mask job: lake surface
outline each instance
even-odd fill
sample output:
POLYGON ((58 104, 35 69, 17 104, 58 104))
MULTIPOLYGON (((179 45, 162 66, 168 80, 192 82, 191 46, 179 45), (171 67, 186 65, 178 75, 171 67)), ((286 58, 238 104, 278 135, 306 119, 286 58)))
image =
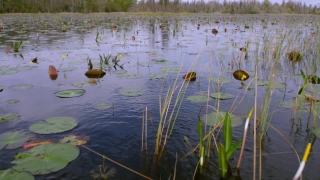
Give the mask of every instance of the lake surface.
MULTIPOLYGON (((313 123, 314 116, 308 112, 309 106, 305 105, 294 117, 294 110, 280 105, 296 97, 303 80, 299 69, 311 71, 319 75, 316 67, 320 63, 319 41, 320 17, 291 15, 286 16, 256 15, 226 15, 200 14, 180 16, 176 15, 78 14, 35 14, 33 15, 0 15, 0 22, 0 73, 0 86, 5 87, 0 94, 0 114, 16 112, 20 116, 14 120, 0 124, 0 133, 18 130, 24 130, 34 123, 55 116, 73 116, 78 122, 77 128, 62 133, 47 135, 35 134, 37 140, 49 140, 56 141, 68 135, 83 135, 91 137, 85 146, 153 179, 172 179, 174 173, 176 158, 180 159, 200 142, 197 130, 199 109, 207 102, 191 102, 187 100, 188 96, 206 93, 209 89, 211 93, 219 90, 217 83, 210 83, 209 78, 221 76, 233 82, 227 83, 223 81, 221 92, 234 95, 233 99, 221 100, 210 98, 209 105, 217 107, 218 103, 221 111, 231 111, 244 120, 254 105, 254 88, 247 91, 231 74, 240 68, 252 76, 245 82, 247 86, 254 75, 256 59, 260 59, 258 63, 259 80, 268 80, 274 75, 274 81, 285 84, 275 85, 271 99, 268 120, 281 134, 269 127, 266 138, 262 142, 262 179, 292 179, 299 166, 299 162, 294 152, 285 139, 289 141, 302 158, 307 143, 312 141, 314 137, 312 130, 319 122, 313 123), (154 159, 155 138, 159 121, 159 94, 162 98, 175 81, 183 83, 182 77, 190 68, 197 73, 197 80, 189 83, 171 136, 168 140, 165 150, 158 162, 154 159), (106 75, 95 84, 84 87, 75 87, 74 83, 90 81, 84 74, 88 70, 87 59, 91 58, 94 68, 100 69, 99 54, 117 56, 122 67, 103 66, 106 75), (141 151, 142 139, 142 115, 147 106, 152 122, 148 121, 147 149, 141 151), (72 98, 59 98, 53 94, 59 91, 78 88, 87 90, 83 96, 72 98), (302 63, 292 64, 285 54, 293 50, 300 50, 303 54, 302 63), (133 97, 122 96, 120 92, 129 89, 137 89, 143 92, 143 96, 133 97), (57 80, 50 80, 47 69, 51 64, 60 70, 57 80), (5 53, 7 46, 17 43, 21 38, 23 42, 18 52, 12 51, 5 53), (276 46, 283 39, 279 59, 274 61, 273 53, 276 46), (114 104, 114 108, 103 110, 93 108, 100 103, 114 104), (22 84, 31 84, 31 88, 24 90, 13 90, 9 87, 22 84), (141 74, 140 78, 120 78, 124 72, 134 74, 141 74), (180 73, 162 71, 164 67, 182 68, 180 73), (165 79, 150 78, 149 74, 166 74, 165 79), (247 58, 244 52, 240 51, 241 47, 247 47, 247 58), (212 34, 212 28, 218 29, 218 34, 212 34), (8 103, 11 99, 20 100, 16 103, 8 103), (38 64, 29 62, 37 57, 38 64), (5 72, 14 68, 14 73, 5 72), (237 106, 243 96, 243 101, 237 106), (114 24, 117 28, 111 29, 114 24)), ((99 172, 98 166, 102 164, 103 158, 80 146, 80 156, 58 172, 34 177, 37 179, 93 179, 91 171, 99 172)), ((253 120, 250 126, 240 171, 242 179, 252 179, 253 169, 253 120)), ((303 180, 320 179, 320 146, 316 140, 303 173, 303 180)), ((193 179, 199 156, 193 153, 186 158, 177 162, 176 179, 193 179)), ((212 142, 211 154, 203 173, 198 179, 220 179, 217 151, 212 142)), ((110 179, 144 179, 139 176, 105 159, 105 164, 116 172, 110 179)), ((0 169, 7 169, 12 167, 11 161, 16 153, 26 151, 22 148, 12 150, 0 149, 0 169)), ((240 148, 238 149, 228 163, 235 177, 240 148)), ((267 89, 267 86, 258 86, 258 108, 260 108, 267 89)), ((234 141, 242 139, 243 133, 243 124, 233 128, 234 141)), ((314 93, 318 96, 318 85, 313 85, 314 93)), ((223 141, 223 137, 218 134, 218 141, 223 141)), ((201 116, 207 111, 203 109, 201 116)), ((214 111, 209 107, 208 112, 214 111)))

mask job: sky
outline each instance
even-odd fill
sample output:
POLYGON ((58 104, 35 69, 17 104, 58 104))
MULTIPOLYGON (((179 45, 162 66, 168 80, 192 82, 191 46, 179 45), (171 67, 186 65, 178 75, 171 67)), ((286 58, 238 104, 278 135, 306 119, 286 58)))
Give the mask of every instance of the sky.
MULTIPOLYGON (((320 0, 292 0, 295 2, 302 2, 303 4, 305 1, 307 5, 311 4, 312 5, 320 5, 320 0)), ((269 0, 270 2, 274 3, 278 2, 277 3, 281 4, 282 2, 282 0, 269 0)), ((231 2, 236 1, 241 1, 239 0, 226 0, 231 2)), ((209 0, 203 0, 206 2, 211 1, 209 0)), ((224 2, 222 1, 224 0, 219 0, 220 3, 224 2)), ((264 0, 258 0, 261 2, 264 0)), ((184 1, 189 1, 187 0, 181 0, 184 1)), ((286 2, 289 0, 285 0, 286 2)))

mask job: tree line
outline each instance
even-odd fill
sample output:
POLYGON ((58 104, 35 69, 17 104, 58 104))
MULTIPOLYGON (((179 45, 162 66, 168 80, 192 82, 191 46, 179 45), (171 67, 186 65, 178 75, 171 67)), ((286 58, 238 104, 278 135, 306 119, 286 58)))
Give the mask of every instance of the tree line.
POLYGON ((216 12, 221 13, 249 14, 268 13, 287 13, 310 14, 320 14, 320 4, 316 5, 310 5, 297 1, 287 0, 283 0, 282 3, 272 3, 268 0, 265 0, 261 2, 256 0, 223 0, 223 2, 219 2, 219 0, 210 0, 206 2, 203 0, 190 0, 186 2, 181 0, 0 0, 0 13, 45 13, 68 12, 90 13, 95 12, 178 12, 201 13, 212 13, 216 12))

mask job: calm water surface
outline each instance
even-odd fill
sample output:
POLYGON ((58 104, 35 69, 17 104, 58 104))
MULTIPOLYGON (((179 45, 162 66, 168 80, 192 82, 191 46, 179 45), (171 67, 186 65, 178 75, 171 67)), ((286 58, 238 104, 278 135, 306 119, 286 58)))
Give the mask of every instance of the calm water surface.
MULTIPOLYGON (((189 96, 204 91, 217 91, 217 85, 208 85, 208 78, 222 76, 233 80, 234 82, 222 85, 222 92, 232 94, 238 98, 220 101, 220 111, 228 111, 232 107, 234 115, 245 117, 254 104, 254 89, 245 93, 245 89, 239 89, 241 83, 232 78, 232 72, 240 68, 237 62, 241 61, 240 69, 254 73, 254 63, 257 58, 271 58, 267 55, 263 56, 264 48, 271 49, 275 46, 269 44, 280 39, 281 31, 293 36, 300 33, 293 43, 284 42, 284 47, 293 48, 312 33, 319 32, 320 17, 306 16, 248 16, 198 15, 176 16, 148 16, 103 14, 99 15, 74 15, 0 15, 0 36, 0 68, 5 69, 28 66, 33 68, 8 75, 0 75, 0 85, 5 88, 0 94, 0 114, 15 112, 21 116, 17 119, 0 125, 0 133, 28 128, 33 123, 54 116, 71 116, 78 120, 78 126, 73 130, 58 134, 48 135, 36 135, 38 140, 58 140, 69 135, 85 135, 91 137, 86 146, 120 163, 154 179, 172 179, 176 158, 179 159, 199 143, 197 131, 198 111, 207 103, 196 103, 185 100, 189 96), (182 83, 182 77, 191 66, 198 75, 197 81, 190 82, 171 137, 158 165, 153 157, 155 136, 159 119, 159 96, 161 87, 166 91, 176 78, 182 83), (99 54, 108 56, 109 52, 113 56, 124 55, 120 63, 127 72, 141 74, 142 78, 134 79, 118 78, 119 69, 105 68, 107 73, 95 86, 83 87, 86 91, 84 96, 73 98, 60 98, 53 96, 56 91, 78 88, 71 84, 90 80, 84 74, 87 70, 87 58, 92 59, 94 68, 99 68, 99 54), (142 113, 147 106, 154 123, 148 122, 148 150, 141 150, 142 113), (169 73, 165 79, 149 79, 148 74, 164 73, 161 67, 182 67, 182 73, 169 73), (53 81, 48 76, 48 65, 58 68, 74 68, 74 71, 60 72, 57 80, 53 81), (21 37, 24 41, 18 53, 5 53, 5 48, 13 42, 18 42, 21 37), (143 96, 135 97, 121 96, 119 92, 126 89, 138 89, 144 92, 143 96), (114 103, 114 110, 98 110, 93 107, 101 102, 114 103), (20 91, 10 90, 11 85, 32 84, 32 88, 20 91), (244 59, 244 53, 238 50, 250 41, 248 48, 248 58, 244 59), (152 59, 164 59, 172 62, 167 64, 154 64, 152 59), (8 104, 9 99, 19 99, 17 104, 8 104), (214 27, 220 32, 216 36, 210 32, 214 27), (39 64, 29 63, 37 56, 39 64), (110 25, 118 25, 116 30, 111 30, 110 25), (244 99, 238 107, 234 109, 244 95, 244 99), (188 137, 190 145, 184 141, 184 137, 188 137), (99 33, 98 42, 95 41, 97 32, 99 33), (247 29, 243 25, 247 25, 251 28, 247 29)), ((275 89, 272 96, 270 112, 275 112, 269 116, 272 125, 283 134, 279 135, 273 128, 268 128, 268 137, 262 142, 262 179, 292 179, 299 165, 298 159, 284 137, 292 144, 301 157, 307 143, 312 141, 313 135, 307 128, 309 113, 298 113, 292 123, 293 111, 277 106, 277 102, 285 102, 295 97, 302 79, 291 76, 300 72, 299 68, 305 68, 305 63, 290 66, 284 54, 288 50, 284 48, 275 73, 275 81, 287 84, 286 88, 275 89), (302 124, 297 124, 299 118, 302 124)), ((102 162, 102 158, 80 146, 80 156, 65 168, 55 173, 36 177, 36 179, 92 179, 90 170, 98 171, 98 167, 102 162)), ((253 123, 249 130, 241 171, 241 179, 252 179, 253 165, 253 123)), ((316 141, 303 174, 303 179, 309 180, 320 179, 320 147, 316 141)), ((194 153, 177 163, 177 179, 192 179, 198 159, 194 153)), ((202 179, 219 179, 220 175, 216 150, 213 146, 211 156, 204 171, 202 179)), ((104 161, 109 169, 115 168, 116 174, 109 179, 144 179, 108 161, 104 161)), ((10 168, 13 155, 24 150, 21 148, 13 150, 0 150, 0 169, 10 168)), ((260 63, 259 67, 266 66, 259 70, 259 78, 268 80, 273 65, 260 63)), ((239 149, 228 163, 234 175, 239 155, 239 149)), ((243 138, 243 126, 233 128, 235 141, 243 138)), ((266 91, 266 87, 258 87, 258 104, 259 108, 266 91)), ((213 98, 208 104, 217 107, 217 101, 213 98)), ((306 53, 305 58, 312 57, 319 61, 314 55, 306 53)))

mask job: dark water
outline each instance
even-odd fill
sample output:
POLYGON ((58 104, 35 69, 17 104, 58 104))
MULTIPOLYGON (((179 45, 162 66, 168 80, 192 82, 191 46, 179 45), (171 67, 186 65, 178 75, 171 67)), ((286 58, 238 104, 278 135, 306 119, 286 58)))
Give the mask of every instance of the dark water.
MULTIPOLYGON (((78 120, 78 126, 70 131, 52 135, 36 135, 38 140, 58 140, 69 135, 85 135, 91 137, 86 146, 120 163, 154 179, 172 179, 177 155, 178 160, 198 144, 197 124, 199 109, 207 103, 187 102, 186 97, 204 91, 218 91, 217 85, 208 84, 208 77, 221 75, 231 79, 233 71, 238 69, 238 61, 242 59, 241 69, 254 73, 254 63, 257 58, 261 57, 259 79, 268 79, 275 66, 275 80, 287 84, 286 89, 275 89, 272 96, 268 119, 281 135, 269 126, 267 137, 262 142, 262 179, 292 179, 299 165, 297 157, 285 138, 293 145, 301 158, 307 143, 312 141, 314 135, 307 129, 313 127, 313 122, 308 120, 309 113, 298 113, 292 123, 293 111, 277 106, 277 102, 288 101, 295 97, 298 91, 298 86, 303 82, 301 78, 293 78, 293 74, 298 74, 301 68, 307 67, 311 58, 320 61, 314 52, 305 47, 304 63, 293 65, 289 64, 284 53, 304 43, 311 33, 319 33, 319 17, 307 16, 233 16, 211 15, 160 16, 112 15, 107 14, 95 15, 12 15, 0 16, 1 27, 0 38, 1 42, 0 65, 4 69, 26 66, 30 66, 35 68, 8 75, 0 75, 0 85, 5 88, 0 94, 0 114, 15 112, 21 116, 17 119, 0 125, 0 133, 28 128, 32 123, 54 116, 71 116, 78 120), (174 128, 161 159, 157 162, 154 156, 154 145, 159 117, 159 94, 164 94, 177 77, 180 84, 182 77, 192 66, 199 76, 195 82, 190 82, 174 128), (120 61, 127 72, 141 74, 142 78, 136 79, 119 78, 116 70, 111 67, 97 85, 85 87, 86 92, 84 96, 73 98, 59 98, 54 96, 55 92, 67 89, 74 89, 73 83, 88 80, 84 74, 87 69, 87 56, 92 59, 94 68, 99 68, 99 54, 110 54, 114 56, 122 54, 124 58, 120 61), (298 37, 292 42, 285 40, 278 66, 263 59, 271 58, 275 42, 285 35, 298 37), (154 124, 148 121, 148 150, 141 150, 142 113, 147 106, 154 124), (165 80, 149 79, 148 74, 161 73, 160 67, 183 67, 181 74, 169 73, 165 80), (75 67, 76 71, 60 72, 57 80, 51 81, 47 73, 49 64, 58 68, 75 67), (21 37, 24 41, 19 53, 5 53, 5 48, 13 42, 18 42, 21 37), (123 89, 139 89, 145 93, 139 97, 127 97, 119 94, 123 89), (114 109, 102 110, 93 109, 95 105, 102 102, 114 103, 114 109), (10 90, 11 85, 30 84, 34 86, 30 89, 18 91, 10 90), (153 64, 146 66, 153 59, 165 59, 176 64, 153 64), (244 59, 244 53, 238 50, 249 40, 248 59, 244 59), (8 104, 9 99, 20 99, 17 104, 8 104), (28 63, 37 56, 39 64, 28 63), (211 32, 212 28, 218 29, 219 33, 215 36, 211 32), (117 31, 110 29, 110 25, 118 25, 117 31), (191 147, 184 141, 184 137, 188 137, 191 147), (98 42, 95 41, 97 32, 99 32, 98 42), (251 28, 244 29, 245 24, 251 28), (166 25, 161 30, 160 25, 166 25), (62 59, 63 54, 68 57, 62 59)), ((90 172, 93 168, 96 172, 104 159, 80 146, 80 156, 65 168, 55 173, 36 177, 36 179, 93 179, 90 172)), ((232 110, 235 115, 245 117, 254 104, 254 90, 239 89, 241 83, 233 79, 233 82, 222 86, 222 92, 232 94, 239 98, 219 101, 220 111, 232 110), (244 100, 235 108, 245 94, 244 100)), ((241 168, 241 179, 252 179, 253 169, 253 122, 247 137, 247 142, 241 168)), ((320 148, 316 140, 303 174, 303 179, 320 179, 319 167, 320 148)), ((194 153, 177 163, 176 179, 192 179, 199 159, 194 153)), ((212 152, 202 175, 199 179, 219 179, 220 173, 216 148, 212 147, 212 152)), ((116 169, 116 174, 109 179, 144 179, 139 176, 106 160, 107 170, 116 169)), ((14 153, 23 152, 23 148, 12 150, 1 149, 0 169, 10 168, 14 153)), ((237 150, 229 164, 234 176, 240 150, 237 150)), ((243 138, 243 126, 233 128, 235 141, 243 138)), ((258 107, 260 107, 266 91, 266 87, 258 87, 258 107)), ((308 47, 317 44, 317 39, 309 40, 308 47)), ((218 102, 213 98, 208 104, 217 107, 218 102)), ((218 136, 218 140, 222 141, 222 137, 218 136)))

